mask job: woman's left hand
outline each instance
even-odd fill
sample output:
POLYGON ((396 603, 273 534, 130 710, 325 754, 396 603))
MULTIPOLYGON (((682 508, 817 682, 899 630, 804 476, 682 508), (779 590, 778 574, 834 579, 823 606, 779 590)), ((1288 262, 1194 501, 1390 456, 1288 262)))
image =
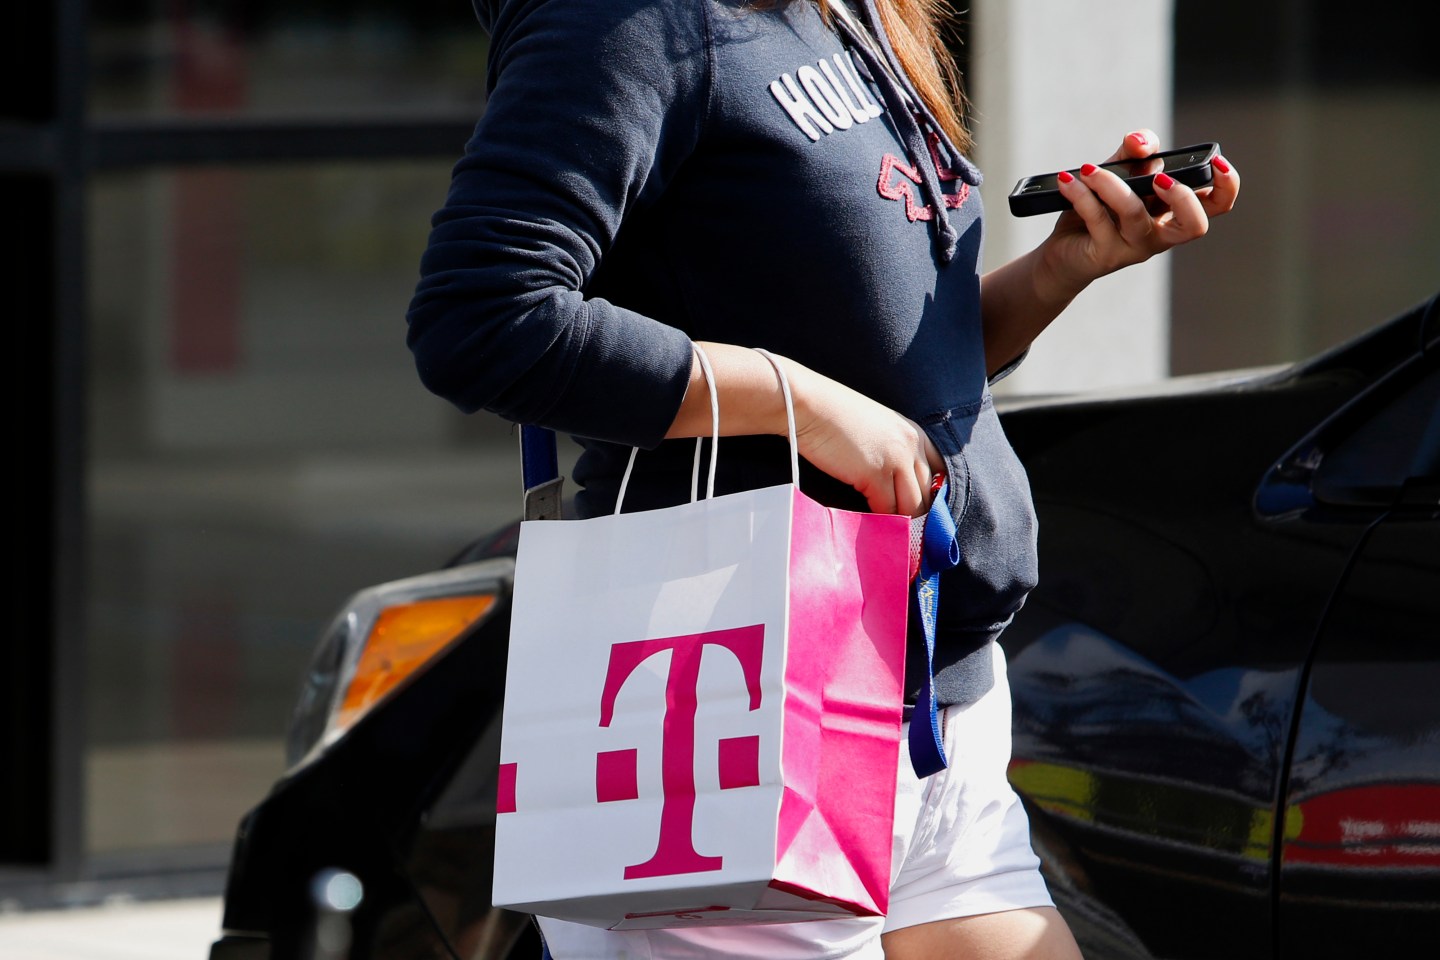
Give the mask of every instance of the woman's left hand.
MULTIPOLYGON (((1213 183, 1195 190, 1162 174, 1156 177, 1153 198, 1138 197, 1117 175, 1094 164, 1082 166, 1080 176, 1061 174, 1059 189, 1074 208, 1060 215, 1050 236, 1042 246, 1044 267, 1059 291, 1071 296, 1095 279, 1206 234, 1211 219, 1229 212, 1237 199, 1240 181, 1237 170, 1220 155, 1212 161, 1213 183)), ((1118 150, 1106 161, 1143 158, 1159 151, 1158 137, 1148 129, 1127 134, 1118 150)))

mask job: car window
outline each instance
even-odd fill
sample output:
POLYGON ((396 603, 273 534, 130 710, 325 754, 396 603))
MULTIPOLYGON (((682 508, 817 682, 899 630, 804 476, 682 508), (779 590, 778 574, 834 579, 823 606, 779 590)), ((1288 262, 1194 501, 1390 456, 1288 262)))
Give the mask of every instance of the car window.
POLYGON ((1440 476, 1440 364, 1429 362, 1425 372, 1394 396, 1325 455, 1314 477, 1313 490, 1318 500, 1336 504, 1386 504, 1407 479, 1440 476))

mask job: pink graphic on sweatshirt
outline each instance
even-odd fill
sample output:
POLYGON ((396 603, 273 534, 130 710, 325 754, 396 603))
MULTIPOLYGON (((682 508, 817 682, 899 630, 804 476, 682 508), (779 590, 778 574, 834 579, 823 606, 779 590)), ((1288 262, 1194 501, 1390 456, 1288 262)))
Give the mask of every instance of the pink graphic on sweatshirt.
MULTIPOLYGON (((879 194, 886 199, 904 201, 907 219, 911 222, 932 220, 934 216, 934 206, 917 202, 916 190, 923 183, 921 172, 895 155, 886 153, 883 157, 877 187, 879 194)), ((947 183, 959 179, 959 174, 942 164, 939 157, 939 138, 932 133, 927 139, 930 152, 940 183, 947 183)), ((951 210, 962 206, 969 197, 970 185, 962 182, 956 193, 943 196, 944 205, 951 210)))

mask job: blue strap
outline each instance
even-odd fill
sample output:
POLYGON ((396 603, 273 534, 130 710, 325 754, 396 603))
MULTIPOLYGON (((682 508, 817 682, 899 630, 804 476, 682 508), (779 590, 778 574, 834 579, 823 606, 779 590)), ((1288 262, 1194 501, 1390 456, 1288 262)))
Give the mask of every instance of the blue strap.
POLYGON ((521 425, 522 482, 525 490, 529 490, 558 477, 558 457, 556 436, 553 431, 540 427, 529 425, 521 425))
POLYGON ((908 737, 912 765, 918 777, 927 777, 948 767, 934 692, 934 656, 940 573, 958 565, 960 557, 955 524, 948 505, 948 482, 937 491, 925 521, 922 539, 919 570, 914 582, 916 600, 926 648, 926 673, 911 720, 908 737))

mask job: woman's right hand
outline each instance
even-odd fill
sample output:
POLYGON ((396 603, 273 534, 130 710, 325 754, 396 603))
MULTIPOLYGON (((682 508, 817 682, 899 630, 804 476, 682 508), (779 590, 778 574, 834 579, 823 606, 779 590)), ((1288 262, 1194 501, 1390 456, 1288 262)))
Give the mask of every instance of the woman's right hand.
MULTIPOLYGON (((933 477, 944 472, 944 461, 932 442, 915 422, 871 399, 786 357, 777 357, 790 384, 795 407, 798 453, 820 470, 860 491, 873 512, 921 517, 930 507, 933 477)), ((785 409, 775 370, 756 350, 706 341, 702 345, 711 362, 719 398, 721 435, 788 434, 785 409)), ((708 391, 698 360, 692 364, 691 382, 667 438, 709 436, 712 428, 708 391)))
POLYGON ((795 399, 797 440, 800 454, 822 471, 856 488, 866 499, 871 511, 916 517, 924 515, 932 503, 932 479, 945 471, 944 461, 931 440, 917 423, 848 387, 784 359, 795 399))

